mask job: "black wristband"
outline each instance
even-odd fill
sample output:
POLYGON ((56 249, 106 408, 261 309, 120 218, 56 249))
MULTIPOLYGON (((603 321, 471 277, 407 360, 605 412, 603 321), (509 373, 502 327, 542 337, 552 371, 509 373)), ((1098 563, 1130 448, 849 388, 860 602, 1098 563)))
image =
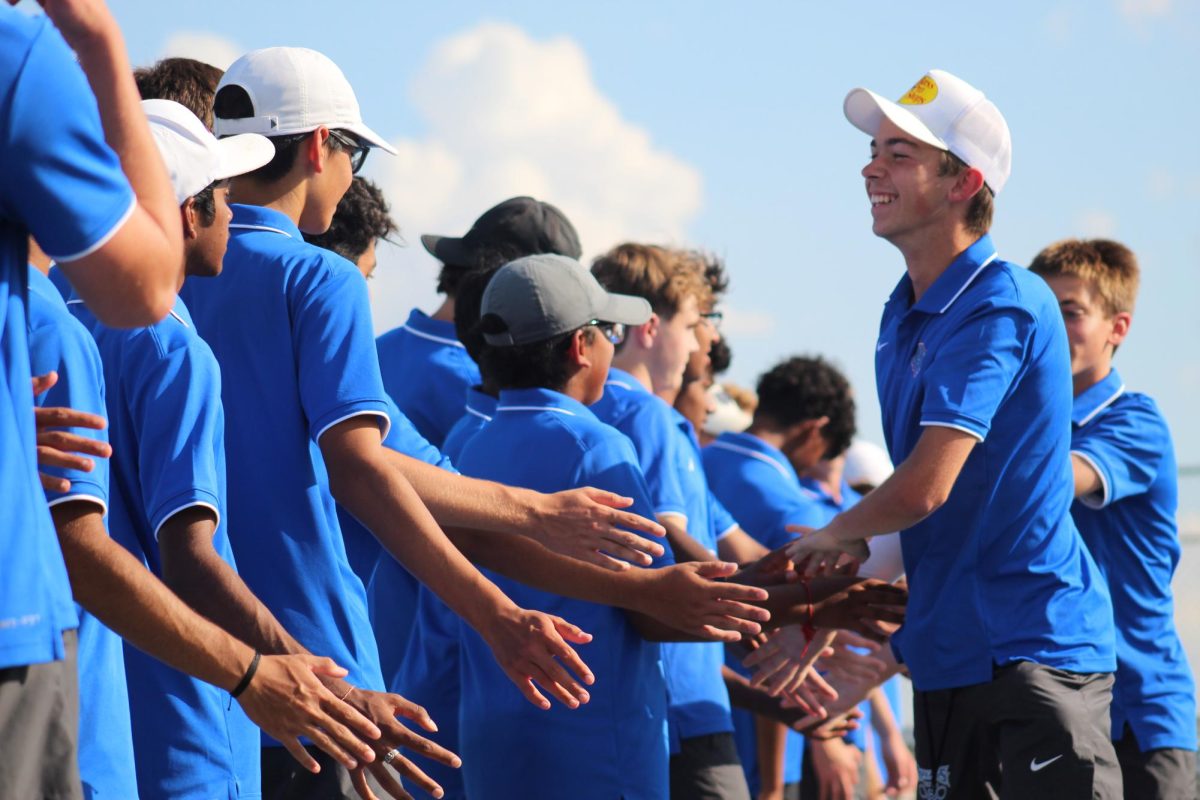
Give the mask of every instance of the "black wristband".
POLYGON ((245 691, 256 673, 261 659, 261 653, 256 649, 254 656, 242 678, 230 693, 232 698, 236 698, 245 691))

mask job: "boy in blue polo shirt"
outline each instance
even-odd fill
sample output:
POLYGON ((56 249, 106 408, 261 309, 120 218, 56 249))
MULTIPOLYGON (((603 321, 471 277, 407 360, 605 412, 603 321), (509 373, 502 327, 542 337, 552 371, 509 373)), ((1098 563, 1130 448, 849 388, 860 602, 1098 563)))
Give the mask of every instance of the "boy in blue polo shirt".
MULTIPOLYGON (((544 492, 582 485, 597 485, 635 498, 635 508, 648 514, 647 491, 630 441, 599 421, 586 406, 601 397, 613 351, 612 339, 620 339, 625 325, 638 325, 651 316, 648 304, 639 298, 608 294, 576 261, 561 256, 537 255, 513 261, 494 276, 483 297, 481 326, 489 346, 484 356, 501 392, 496 417, 467 443, 459 466, 465 474, 508 481, 544 492), (512 459, 515 452, 537 452, 538 458, 512 459)), ((643 640, 632 620, 620 609, 568 599, 500 579, 505 589, 531 606, 559 610, 581 620, 597 634, 591 658, 599 678, 588 706, 576 712, 537 713, 497 687, 504 679, 479 636, 464 630, 461 744, 467 793, 474 798, 504 797, 659 798, 667 792, 666 696, 658 645, 643 640)), ((667 555, 655 563, 670 563, 667 555)))
POLYGON ((74 660, 77 619, 60 550, 35 465, 35 436, 26 314, 28 284, 27 239, 32 232, 106 318, 116 324, 144 324, 165 315, 179 274, 180 228, 166 177, 156 159, 148 130, 136 110, 137 99, 119 29, 102 2, 83 8, 55 5, 49 9, 72 41, 68 43, 46 16, 33 17, 5 5, 0 10, 0 94, 4 99, 0 123, 4 131, 0 203, 0 439, 6 451, 0 461, 0 505, 5 513, 0 542, 6 560, 0 598, 0 783, 14 796, 81 796, 76 759, 78 685, 74 660), (115 153, 105 141, 106 132, 120 150, 115 153), (107 112, 102 126, 96 103, 107 112))
POLYGON ((1175 627, 1171 580, 1181 555, 1176 522, 1177 476, 1172 440, 1164 418, 1151 398, 1128 390, 1112 365, 1113 355, 1129 334, 1139 281, 1137 257, 1121 243, 1100 239, 1062 241, 1046 248, 1035 257, 1029 269, 1045 279, 1057 298, 1067 327, 1074 392, 1071 445, 1076 494, 1071 514, 1107 581, 1112 596, 1117 638, 1117 670, 1112 700, 1112 731, 1127 798, 1194 798, 1196 769, 1195 684, 1175 627))
POLYGON ((529 197, 514 197, 485 211, 462 238, 425 234, 420 237, 424 248, 442 263, 436 290, 446 298, 432 316, 414 308, 405 324, 380 336, 377 342, 380 366, 386 391, 428 441, 440 448, 454 423, 461 417, 461 399, 467 389, 479 383, 479 370, 454 333, 455 302, 459 284, 469 272, 528 254, 557 253, 578 259, 581 251, 576 231, 567 218, 556 207, 529 197))
POLYGON ((1053 295, 1039 278, 999 258, 989 235, 993 195, 1001 190, 1010 173, 1011 143, 1005 119, 983 93, 951 74, 934 69, 895 104, 864 88, 850 91, 843 108, 852 124, 872 136, 871 159, 863 170, 875 233, 896 245, 908 267, 884 309, 876 351, 876 370, 885 435, 897 471, 858 505, 791 545, 790 554, 813 571, 846 555, 866 556, 865 538, 899 530, 910 591, 907 620, 891 641, 914 681, 920 793, 973 797, 989 785, 1015 797, 1120 797, 1120 777, 1108 731, 1114 651, 1111 603, 1104 582, 1071 520, 1070 389, 1063 376, 1069 367, 1067 340, 1053 295))

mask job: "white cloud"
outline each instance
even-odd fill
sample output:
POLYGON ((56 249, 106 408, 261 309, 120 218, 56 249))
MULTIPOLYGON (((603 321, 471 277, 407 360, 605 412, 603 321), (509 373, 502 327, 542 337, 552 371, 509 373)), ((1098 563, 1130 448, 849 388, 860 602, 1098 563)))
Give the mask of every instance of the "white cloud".
POLYGON ((1099 209, 1085 210, 1077 215, 1074 221, 1074 225, 1077 235, 1087 238, 1108 238, 1114 236, 1117 226, 1117 219, 1109 212, 1099 209))
POLYGON ((1166 16, 1171 10, 1173 0, 1118 0, 1118 7, 1121 14, 1128 19, 1138 21, 1149 18, 1166 16))
POLYGON ((158 57, 184 57, 199 60, 224 70, 246 51, 233 42, 219 35, 201 32, 180 32, 172 35, 165 43, 158 57))
POLYGON ((777 326, 777 321, 774 315, 766 311, 733 307, 727 304, 722 304, 721 309, 724 315, 722 330, 736 338, 759 337, 765 337, 774 332, 777 326))
POLYGON ((527 194, 556 204, 577 226, 586 256, 597 254, 621 240, 632 238, 669 243, 682 241, 688 223, 701 206, 702 184, 698 170, 653 143, 648 132, 622 117, 618 107, 595 86, 585 52, 567 36, 537 41, 519 28, 508 24, 486 23, 437 43, 410 87, 410 98, 427 127, 424 137, 393 141, 399 156, 378 155, 370 163, 372 173, 383 187, 410 246, 383 251, 373 291, 377 328, 394 327, 410 305, 432 303, 434 263, 419 245, 419 233, 462 234, 480 213, 506 197, 527 194))

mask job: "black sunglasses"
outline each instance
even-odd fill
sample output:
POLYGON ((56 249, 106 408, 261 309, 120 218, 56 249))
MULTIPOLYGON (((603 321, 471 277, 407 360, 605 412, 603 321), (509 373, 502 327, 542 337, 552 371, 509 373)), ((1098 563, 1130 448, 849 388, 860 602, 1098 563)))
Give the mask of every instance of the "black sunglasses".
POLYGON ((597 327, 600 331, 614 346, 619 345, 623 342, 626 334, 626 328, 623 323, 607 322, 596 320, 592 320, 587 325, 597 327))
POLYGON ((357 174, 363 166, 370 148, 359 141, 338 130, 329 129, 330 139, 337 143, 338 148, 348 153, 351 162, 352 174, 357 174))

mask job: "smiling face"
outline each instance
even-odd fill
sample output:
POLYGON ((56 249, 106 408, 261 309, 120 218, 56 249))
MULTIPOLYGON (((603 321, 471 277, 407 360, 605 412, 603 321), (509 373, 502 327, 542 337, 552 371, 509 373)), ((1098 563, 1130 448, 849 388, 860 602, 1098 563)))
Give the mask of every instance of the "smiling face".
POLYGON ((871 159, 862 171, 871 207, 873 233, 898 245, 921 235, 948 217, 953 206, 950 198, 956 179, 939 173, 943 157, 941 151, 910 136, 885 117, 871 145, 871 159))

